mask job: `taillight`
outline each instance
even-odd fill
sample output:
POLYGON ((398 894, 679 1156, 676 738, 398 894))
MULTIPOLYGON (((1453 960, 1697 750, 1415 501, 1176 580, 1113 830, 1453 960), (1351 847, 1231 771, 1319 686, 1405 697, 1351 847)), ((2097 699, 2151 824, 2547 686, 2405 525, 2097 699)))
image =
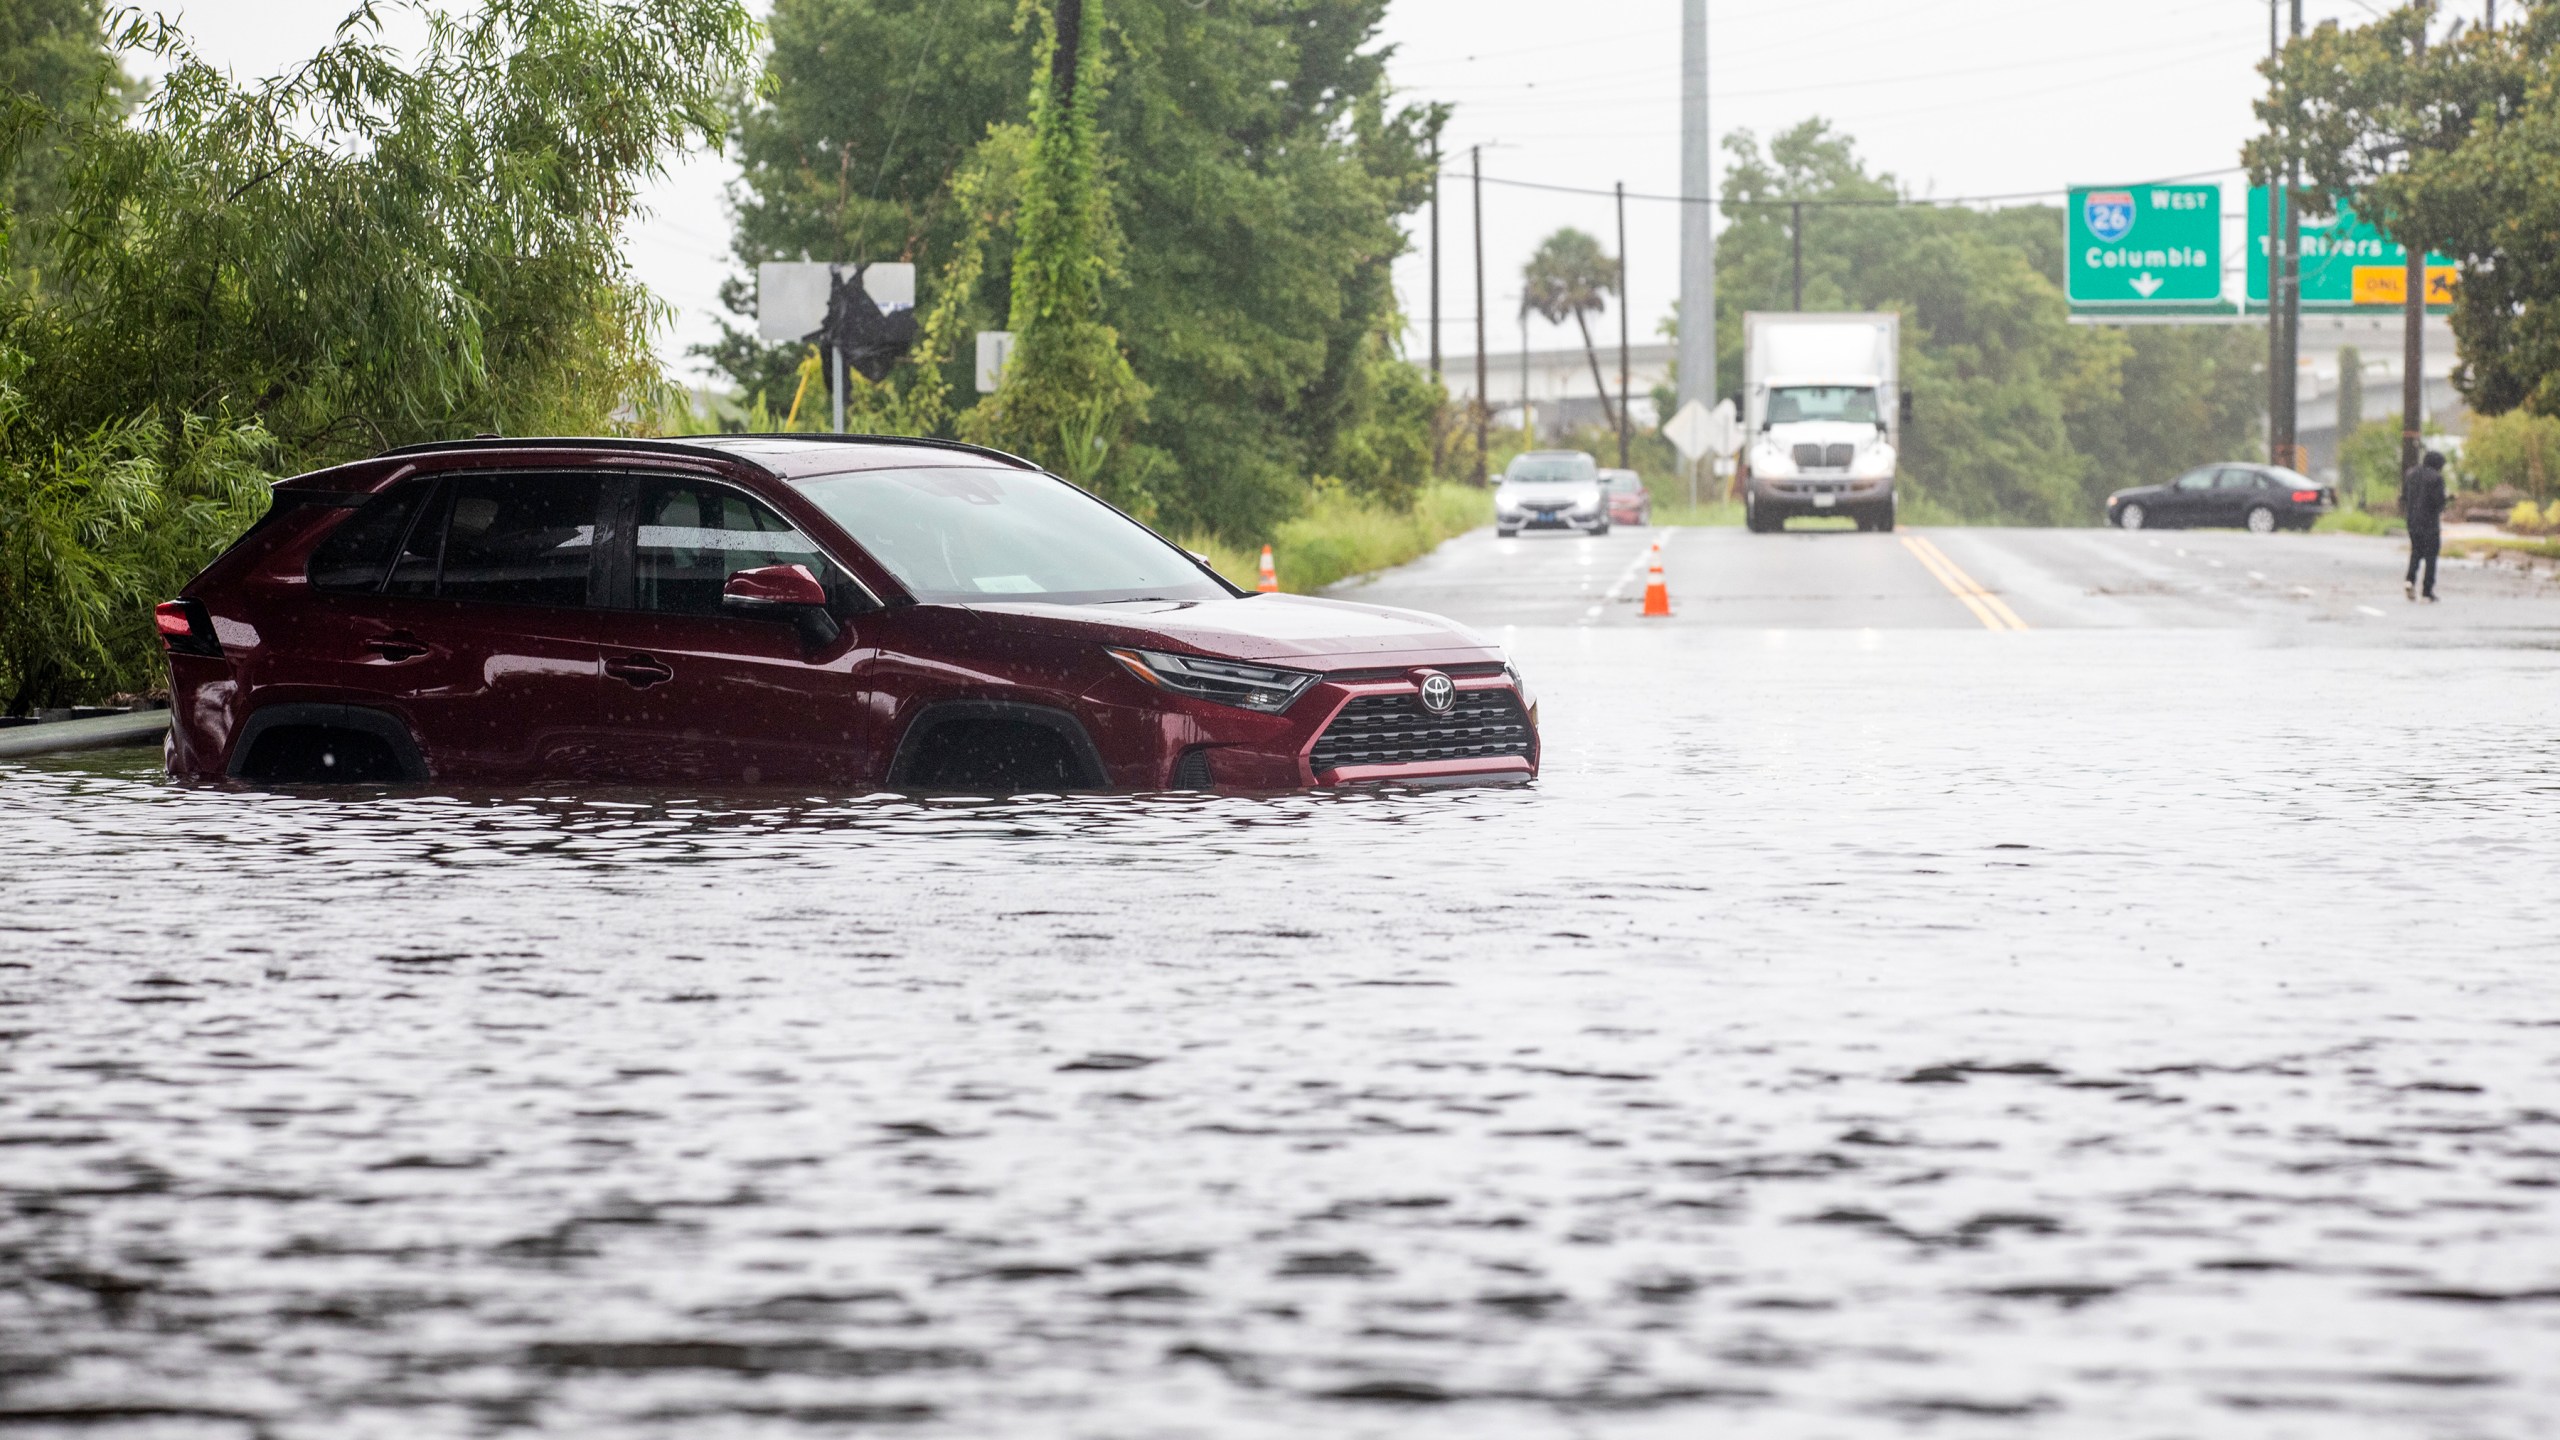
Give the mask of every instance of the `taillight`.
POLYGON ((2317 490, 2296 490, 2291 493, 2291 499, 2297 503, 2313 503, 2321 500, 2321 492, 2317 490))
POLYGON ((159 603, 155 610, 155 625, 168 653, 213 657, 220 657, 223 653, 208 614, 201 603, 190 598, 159 603))

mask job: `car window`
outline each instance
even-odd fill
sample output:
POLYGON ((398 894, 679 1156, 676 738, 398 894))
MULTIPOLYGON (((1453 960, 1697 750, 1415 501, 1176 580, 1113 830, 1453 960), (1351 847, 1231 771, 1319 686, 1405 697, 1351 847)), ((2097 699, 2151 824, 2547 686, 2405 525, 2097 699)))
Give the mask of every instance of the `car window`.
POLYGON ((2176 488, 2183 491, 2199 491, 2211 488, 2214 482, 2214 473, 2209 470, 2198 470, 2182 476, 2175 482, 2176 488))
POLYGON ((444 518, 451 496, 450 484, 437 483, 417 522, 411 526, 383 589, 388 594, 416 597, 434 596, 445 534, 444 518))
POLYGON ((588 602, 601 481, 593 476, 505 474, 457 478, 446 506, 446 531, 436 592, 440 597, 513 604, 578 607, 588 602))
POLYGON ((1229 595, 1183 552, 1073 485, 1043 473, 982 465, 860 471, 801 480, 798 487, 918 599, 929 603, 1008 600, 1085 605, 1137 599, 1213 600, 1229 595))
POLYGON ((768 507, 726 486, 702 482, 680 481, 643 483, 638 496, 635 569, 636 603, 641 610, 699 615, 720 614, 727 577, 739 571, 788 564, 802 564, 831 588, 845 578, 813 541, 768 507))
POLYGON ((2256 472, 2244 469, 2226 468, 2220 472, 2217 482, 2217 488, 2228 490, 2253 489, 2260 485, 2260 478, 2256 472))
POLYGON ((435 488, 431 481, 410 481, 368 499, 324 538, 313 554, 306 574, 316 589, 351 592, 372 592, 380 589, 386 573, 419 508, 435 488))

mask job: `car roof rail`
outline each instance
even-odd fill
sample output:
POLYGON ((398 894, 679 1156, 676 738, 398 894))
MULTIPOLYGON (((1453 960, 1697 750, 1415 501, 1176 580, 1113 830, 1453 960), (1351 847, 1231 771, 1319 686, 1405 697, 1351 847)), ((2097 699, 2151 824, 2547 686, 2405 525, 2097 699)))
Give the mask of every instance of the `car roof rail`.
POLYGON ((543 436, 503 437, 483 434, 463 439, 411 443, 381 451, 378 459, 438 452, 549 448, 622 449, 737 462, 744 457, 712 446, 681 441, 626 437, 596 436, 543 436))
POLYGON ((1029 459, 995 448, 962 441, 941 438, 857 433, 809 432, 744 432, 705 438, 719 440, 778 440, 823 443, 886 444, 953 450, 999 459, 1020 468, 1035 470, 1042 468, 1029 459))
POLYGON ((960 441, 929 437, 801 432, 749 432, 676 440, 623 437, 530 436, 526 437, 475 436, 467 439, 415 443, 384 450, 380 455, 390 457, 436 452, 553 447, 614 448, 752 463, 752 458, 733 451, 720 442, 742 440, 768 440, 816 443, 895 445, 960 451, 996 459, 1018 468, 1039 471, 1037 463, 1005 451, 960 441))

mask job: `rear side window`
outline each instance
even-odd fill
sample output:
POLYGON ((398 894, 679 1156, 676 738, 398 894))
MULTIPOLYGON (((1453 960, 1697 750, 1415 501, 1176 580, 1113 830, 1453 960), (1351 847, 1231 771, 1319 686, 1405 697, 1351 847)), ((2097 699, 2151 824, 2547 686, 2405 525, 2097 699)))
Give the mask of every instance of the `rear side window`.
POLYGON ((381 587, 385 574, 418 509, 434 487, 431 482, 408 482, 371 498, 329 533, 313 551, 307 578, 315 588, 332 591, 371 592, 381 587))
POLYGON ((725 486, 692 481, 648 482, 639 486, 634 581, 637 608, 647 611, 700 615, 722 614, 722 596, 727 577, 739 571, 786 564, 803 565, 832 590, 844 577, 809 538, 769 508, 725 486))
POLYGON ((458 478, 450 488, 437 594, 444 598, 527 605, 581 607, 588 603, 601 484, 597 478, 570 475, 496 475, 458 478))

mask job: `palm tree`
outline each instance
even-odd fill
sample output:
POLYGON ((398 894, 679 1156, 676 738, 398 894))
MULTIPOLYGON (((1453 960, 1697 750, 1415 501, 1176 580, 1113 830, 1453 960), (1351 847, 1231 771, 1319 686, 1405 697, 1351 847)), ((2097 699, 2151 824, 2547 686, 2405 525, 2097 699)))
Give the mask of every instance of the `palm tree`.
POLYGON ((1608 425, 1617 427, 1617 415, 1599 365, 1588 322, 1590 316, 1605 309, 1607 296, 1618 293, 1620 286, 1620 262, 1607 256, 1594 236, 1568 226, 1547 237, 1534 252, 1524 271, 1524 303, 1554 324, 1561 324, 1569 315, 1577 324, 1608 425))

